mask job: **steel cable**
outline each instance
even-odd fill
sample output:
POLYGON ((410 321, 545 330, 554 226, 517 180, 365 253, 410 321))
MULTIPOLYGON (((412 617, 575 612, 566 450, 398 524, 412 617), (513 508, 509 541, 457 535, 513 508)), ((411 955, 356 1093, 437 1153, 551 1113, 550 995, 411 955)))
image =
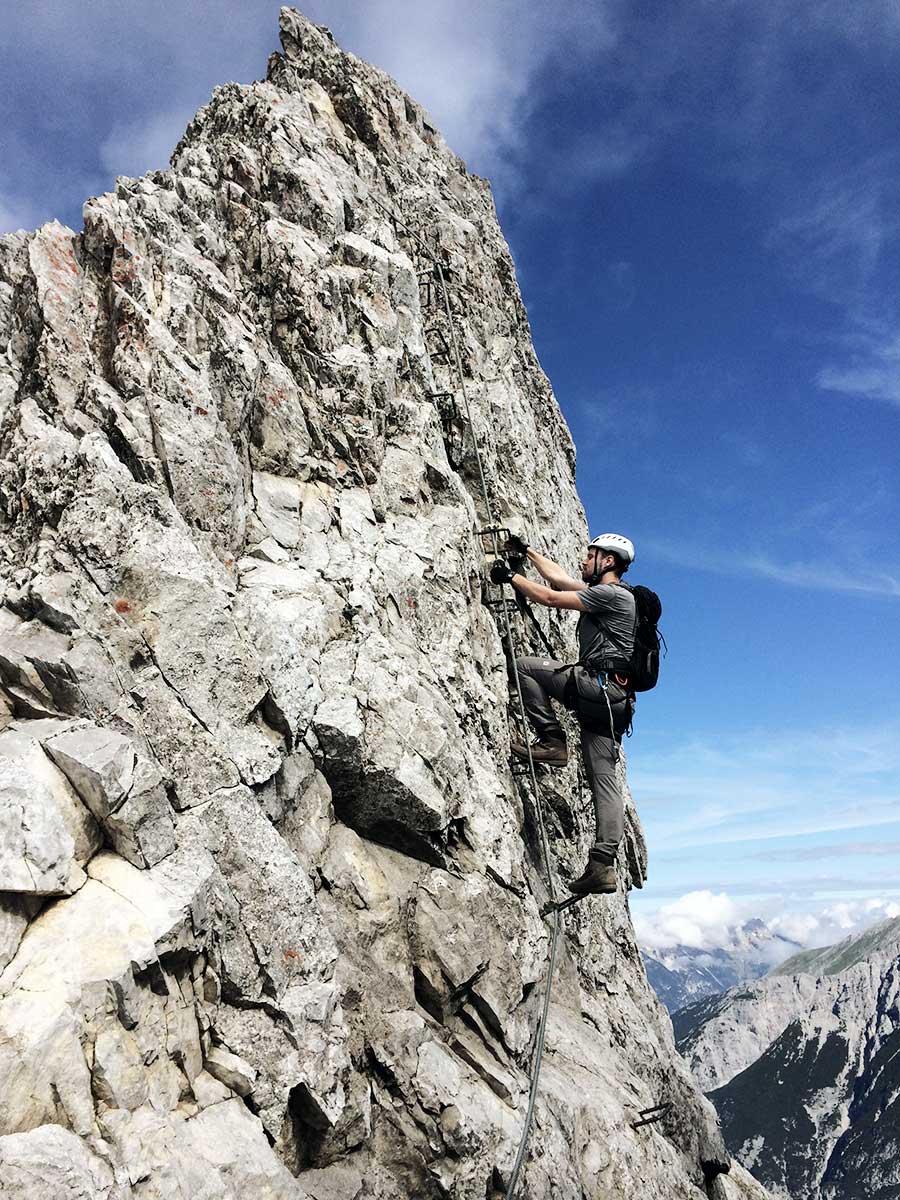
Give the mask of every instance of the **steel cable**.
MULTIPOLYGON (((372 196, 373 202, 395 223, 403 227, 433 266, 440 284, 449 328, 455 368, 468 426, 471 431, 486 519, 492 530, 492 544, 495 557, 500 555, 484 464, 472 416, 446 278, 442 265, 422 238, 403 221, 372 196)), ((554 909, 548 966, 542 1006, 536 1031, 530 1076, 529 1094, 522 1134, 504 1200, 513 1200, 527 1152, 535 1107, 549 1014, 560 927, 560 913, 554 909)), ((548 838, 532 749, 528 736, 528 722, 514 648, 512 627, 508 608, 503 605, 504 636, 509 650, 519 715, 525 735, 529 772, 550 900, 553 905, 557 902, 548 838)))

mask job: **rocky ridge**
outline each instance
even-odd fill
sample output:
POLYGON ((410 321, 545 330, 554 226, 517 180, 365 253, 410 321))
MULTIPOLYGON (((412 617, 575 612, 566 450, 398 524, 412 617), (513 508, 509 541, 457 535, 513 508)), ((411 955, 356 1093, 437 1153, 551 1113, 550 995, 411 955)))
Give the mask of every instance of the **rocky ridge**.
POLYGON ((760 1177, 773 1194, 791 1200, 898 1200, 900 1196, 900 960, 900 922, 893 919, 829 948, 801 953, 767 977, 682 1009, 673 1019, 679 1045, 700 1084, 717 1105, 728 1146, 760 1177), (785 974, 791 963, 805 965, 809 970, 785 974))
POLYGON ((861 932, 857 932, 830 946, 804 950, 792 956, 769 971, 769 976, 808 974, 819 976, 833 975, 865 961, 874 954, 885 952, 890 956, 900 945, 900 916, 880 921, 861 932))
MULTIPOLYGON (((509 774, 505 666, 476 531, 485 519, 473 446, 482 447, 492 510, 568 562, 586 539, 570 437, 539 364, 488 188, 445 145, 426 114, 385 75, 340 50, 328 33, 287 8, 265 82, 219 87, 174 151, 171 170, 117 182, 116 192, 86 202, 81 234, 55 224, 0 239, 0 968, 0 1194, 13 1200, 147 1200, 479 1198, 501 1195, 520 1138, 548 947, 534 811, 509 774), (430 260, 387 212, 419 230, 447 274, 473 418, 464 421, 430 260)), ((623 888, 644 876, 645 847, 630 799, 619 896, 582 905, 567 918, 523 1197, 763 1197, 766 1193, 736 1166, 729 1177, 713 1113, 675 1052, 670 1025, 646 983, 623 888), (639 1110, 668 1103, 665 1120, 635 1131, 639 1110)), ((554 858, 563 875, 578 869, 589 840, 587 800, 576 765, 542 783, 554 858)), ((551 617, 547 632, 563 644, 572 630, 551 617)))

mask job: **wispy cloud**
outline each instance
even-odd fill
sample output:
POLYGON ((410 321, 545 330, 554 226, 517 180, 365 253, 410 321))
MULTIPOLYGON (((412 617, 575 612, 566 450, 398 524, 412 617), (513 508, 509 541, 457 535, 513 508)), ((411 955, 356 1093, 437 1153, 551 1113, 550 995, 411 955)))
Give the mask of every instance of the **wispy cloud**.
MULTIPOLYGON (((587 63, 603 57, 617 42, 611 15, 618 3, 577 0, 559 7, 500 0, 487 4, 474 0, 372 0, 362 6, 352 0, 314 0, 303 7, 307 14, 330 25, 345 45, 386 70, 432 112, 449 144, 476 170, 488 174, 501 190, 519 183, 517 162, 526 146, 529 121, 544 92, 540 80, 551 75, 557 88, 587 63)), ((621 140, 609 139, 606 144, 584 145, 575 157, 585 171, 595 174, 615 173, 631 162, 631 148, 621 140)))
POLYGON ((4 194, 0 191, 0 232, 32 229, 40 220, 40 214, 30 200, 4 194))
POLYGON ((825 390, 900 405, 900 334, 886 336, 883 340, 870 339, 866 354, 857 353, 851 363, 841 366, 831 365, 823 367, 817 375, 817 383, 825 390))
POLYGON ((841 831, 900 825, 900 721, 891 720, 859 730, 830 725, 816 729, 740 729, 713 742, 698 738, 662 751, 647 746, 629 767, 630 782, 640 810, 652 827, 652 841, 675 853, 704 846, 733 846, 841 831))
MULTIPOLYGON (((237 6, 228 0, 162 0, 151 6, 96 0, 84 5, 73 0, 45 0, 41 4, 11 6, 4 13, 4 37, 0 52, 0 71, 8 84, 0 97, 0 147, 9 191, 21 195, 29 226, 54 216, 76 225, 86 197, 111 186, 117 174, 139 174, 165 165, 192 112, 208 101, 213 86, 234 78, 248 82, 264 75, 267 54, 277 47, 278 9, 266 0, 249 0, 237 6)), ((19 215, 1 212, 3 228, 19 215)))
POLYGON ((627 309, 631 307, 637 295, 638 288, 636 273, 633 264, 625 260, 618 260, 609 265, 606 272, 612 294, 615 299, 616 306, 622 309, 627 309))
POLYGON ((866 877, 853 876, 825 875, 796 878, 791 876, 769 879, 736 881, 724 875, 708 878, 708 873, 701 873, 696 881, 688 877, 675 884, 653 888, 653 901, 666 897, 677 897, 683 894, 685 887, 699 889, 702 883, 712 890, 719 889, 732 897, 738 897, 748 912, 772 911, 776 907, 782 908, 786 905, 821 905, 842 901, 853 896, 887 895, 900 901, 900 886, 894 872, 886 871, 866 877))
MULTIPOLYGON (((833 562, 776 562, 758 554, 741 559, 742 569, 751 574, 787 585, 833 592, 858 592, 900 596, 900 571, 895 574, 861 564, 846 575, 836 573, 833 562)), ((724 561, 720 564, 730 574, 736 564, 724 561)))
POLYGON ((775 224, 768 237, 768 248, 781 257, 801 288, 828 302, 842 318, 843 327, 828 361, 818 371, 814 380, 824 391, 900 404, 900 308, 895 293, 895 271, 888 265, 895 261, 900 231, 900 154, 893 150, 848 163, 842 173, 819 173, 806 193, 794 201, 793 209, 775 224))
POLYGON ((111 176, 125 175, 139 176, 151 170, 165 170, 173 150, 195 112, 194 106, 189 104, 164 112, 154 113, 133 121, 116 122, 101 143, 99 149, 101 163, 111 176))
POLYGON ((753 859, 771 862, 817 861, 835 858, 895 856, 900 860, 900 842, 843 842, 839 844, 802 847, 757 852, 751 855, 753 859))
MULTIPOLYGON (((842 574, 835 571, 834 558, 803 562, 769 558, 755 550, 724 550, 711 546, 695 547, 693 560, 697 569, 730 576, 762 578, 786 586, 836 593, 865 593, 900 597, 900 564, 894 572, 859 560, 851 548, 846 556, 842 574)), ((674 563, 684 561, 681 546, 644 536, 641 545, 642 552, 658 560, 674 563)))
MULTIPOLYGON (((509 0, 375 0, 308 0, 300 6, 312 19, 330 26, 343 45, 386 69, 431 110, 451 146, 505 188, 515 187, 531 142, 531 119, 549 94, 572 105, 583 90, 577 72, 603 73, 604 103, 593 111, 589 133, 567 130, 544 146, 543 191, 553 192, 616 176, 673 149, 678 138, 713 137, 709 160, 720 170, 746 170, 751 156, 790 161, 793 147, 814 145, 816 128, 841 105, 840 80, 823 71, 813 104, 794 79, 798 54, 837 44, 859 49, 897 44, 897 21, 887 0, 873 0, 850 20, 845 5, 802 0, 788 10, 757 0, 698 6, 679 0, 651 17, 626 0, 572 0, 564 6, 509 0), (710 87, 728 77, 727 100, 710 110, 710 87)), ((49 62, 48 78, 39 84, 69 97, 68 127, 79 135, 83 158, 92 156, 105 172, 138 173, 158 165, 180 135, 182 120, 208 98, 210 87, 229 78, 248 80, 263 75, 267 52, 277 44, 277 8, 267 0, 164 0, 145 8, 108 1, 48 0, 11 8, 5 19, 6 41, 17 57, 1 64, 13 83, 22 72, 16 63, 49 62)), ((40 131, 32 128, 28 177, 36 189, 49 181, 56 163, 49 145, 43 167, 40 131)))
MULTIPOLYGON (((164 166, 193 111, 208 100, 212 87, 233 78, 246 82, 264 76, 267 54, 278 46, 278 7, 267 0, 165 0, 143 7, 99 0, 87 5, 70 0, 48 0, 38 5, 20 5, 4 15, 5 44, 15 50, 6 57, 0 48, 0 66, 9 84, 6 107, 0 106, 0 147, 26 192, 36 200, 49 193, 70 216, 86 198, 60 167, 60 153, 54 151, 59 123, 64 120, 69 135, 62 141, 63 161, 78 147, 79 178, 91 177, 91 187, 110 186, 116 174, 139 174, 164 166), (70 99, 64 116, 54 102, 60 91, 70 99), (37 78, 29 65, 37 60, 46 68, 37 78), (28 70, 28 88, 14 86, 28 70), (14 138, 21 153, 9 153, 14 138)), ((309 18, 331 27, 341 44, 387 71, 431 111, 449 144, 477 170, 511 189, 519 179, 518 163, 528 150, 528 120, 544 91, 542 80, 553 79, 557 87, 587 63, 600 59, 616 42, 609 13, 620 1, 575 0, 561 7, 510 0, 376 0, 307 0, 300 6, 309 18)), ((627 141, 610 133, 604 144, 587 145, 575 155, 585 171, 594 176, 618 172, 631 164, 633 152, 627 141)))
POLYGON ((786 263, 797 274, 805 288, 815 291, 824 298, 849 309, 865 308, 867 293, 885 249, 896 236, 900 225, 897 214, 900 156, 893 154, 879 154, 863 162, 854 162, 843 174, 818 178, 804 199, 796 200, 794 210, 775 224, 768 237, 769 248, 785 255, 786 263))

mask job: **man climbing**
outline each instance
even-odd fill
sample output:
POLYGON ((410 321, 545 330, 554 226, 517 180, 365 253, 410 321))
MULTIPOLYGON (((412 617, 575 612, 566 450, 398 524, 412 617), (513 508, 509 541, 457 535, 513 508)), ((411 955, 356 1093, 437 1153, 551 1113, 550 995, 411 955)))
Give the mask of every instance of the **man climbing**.
MULTIPOLYGON (((565 735, 551 704, 553 699, 578 712, 581 729, 581 747, 595 807, 596 831, 585 872, 568 886, 573 895, 616 892, 616 852, 623 833, 623 798, 617 775, 618 745, 630 724, 636 703, 626 673, 634 649, 636 610, 634 594, 621 580, 634 558, 633 542, 619 534, 604 534, 590 541, 579 580, 568 576, 561 567, 513 536, 504 548, 508 563, 498 559, 490 571, 494 583, 510 583, 528 600, 547 607, 579 611, 578 629, 579 663, 569 665, 549 658, 519 657, 517 663, 526 714, 537 735, 530 751, 534 762, 564 767, 569 759, 565 735), (534 582, 521 573, 526 556, 550 587, 534 582)), ((527 758, 530 748, 515 741, 510 745, 515 756, 527 758)))

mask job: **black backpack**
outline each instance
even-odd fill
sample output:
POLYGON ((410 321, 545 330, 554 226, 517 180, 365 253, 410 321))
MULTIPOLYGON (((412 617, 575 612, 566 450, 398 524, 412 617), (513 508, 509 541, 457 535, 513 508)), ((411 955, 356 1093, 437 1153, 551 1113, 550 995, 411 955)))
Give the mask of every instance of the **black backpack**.
POLYGON ((655 687, 658 680, 660 661, 660 644, 665 648, 665 641, 657 627, 662 611, 661 602, 657 594, 647 587, 622 583, 634 596, 636 613, 634 647, 631 659, 627 661, 621 658, 593 656, 593 648, 604 636, 602 630, 587 652, 575 665, 584 667, 591 671, 604 671, 627 682, 627 691, 632 692, 648 691, 655 687))
POLYGON ((630 587, 636 606, 636 623, 633 655, 627 671, 629 690, 636 692, 648 691, 655 687, 658 680, 660 663, 660 645, 665 646, 665 642, 657 628, 662 612, 661 602, 657 594, 647 587, 636 585, 630 587))

